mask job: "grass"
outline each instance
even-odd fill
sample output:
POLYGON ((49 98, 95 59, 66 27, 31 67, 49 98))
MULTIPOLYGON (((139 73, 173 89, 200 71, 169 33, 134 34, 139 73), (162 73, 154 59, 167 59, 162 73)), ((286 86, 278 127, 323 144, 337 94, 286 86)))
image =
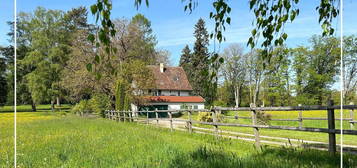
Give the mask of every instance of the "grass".
MULTIPOLYGON (((225 139, 217 139, 209 135, 193 134, 177 131, 171 133, 168 129, 129 123, 118 123, 111 120, 82 118, 71 115, 59 115, 55 113, 38 112, 18 113, 18 152, 18 167, 141 167, 253 167, 320 167, 339 167, 339 156, 334 156, 325 152, 292 148, 264 147, 261 153, 255 150, 252 143, 241 141, 225 139)), ((0 150, 0 167, 11 167, 13 160, 11 130, 6 135, 2 134, 0 150)), ((0 127, 1 132, 12 129, 11 122, 13 116, 2 112, 0 116, 7 119, 5 124, 0 127)), ((345 167, 357 167, 357 156, 345 155, 345 167)))
MULTIPOLYGON (((323 142, 328 142, 328 134, 324 133, 303 132, 299 131, 276 130, 270 129, 260 129, 260 135, 281 137, 307 140, 323 142)), ((266 113, 271 114, 273 119, 298 119, 298 111, 271 111, 266 113)), ((327 120, 303 120, 303 127, 327 128, 327 120)), ((316 117, 327 118, 327 112, 322 110, 318 110, 314 111, 303 111, 303 117, 316 117)), ((253 134, 253 129, 244 127, 235 127, 219 126, 219 129, 230 131, 234 131, 253 134)), ((300 123, 293 121, 270 121, 269 125, 289 126, 293 126, 298 127, 300 123)), ((357 135, 344 135, 343 143, 347 145, 357 145, 357 135)), ((251 124, 253 122, 249 119, 238 119, 240 120, 226 118, 222 122, 230 123, 251 124)), ((251 117, 251 112, 247 111, 239 112, 239 116, 247 117, 251 117)), ((347 121, 343 121, 343 129, 350 129, 350 125, 347 121)), ((199 124, 193 124, 196 126, 207 128, 213 128, 212 126, 199 124)), ((344 118, 349 118, 349 110, 344 110, 344 118)), ((233 116, 237 113, 230 111, 225 113, 224 115, 233 116)), ((335 117, 339 118, 340 114, 340 110, 335 110, 335 117)), ((335 123, 338 130, 340 127, 340 121, 336 119, 335 123)), ((197 120, 198 113, 193 113, 192 119, 197 120)), ((339 145, 340 142, 340 135, 336 135, 336 140, 339 145)), ((357 113, 355 110, 354 120, 357 120, 357 113)), ((180 117, 187 119, 187 113, 180 117)), ((355 124, 355 131, 357 128, 357 124, 355 124)))
MULTIPOLYGON (((36 106, 37 112, 46 112, 51 111, 51 105, 45 104, 47 105, 38 105, 36 106)), ((17 106, 17 112, 31 112, 31 106, 29 105, 21 105, 17 106)), ((55 105, 55 110, 58 111, 68 111, 72 106, 68 104, 63 104, 60 106, 55 105)), ((2 113, 13 112, 14 110, 13 106, 2 106, 4 107, 0 107, 0 113, 2 113)))

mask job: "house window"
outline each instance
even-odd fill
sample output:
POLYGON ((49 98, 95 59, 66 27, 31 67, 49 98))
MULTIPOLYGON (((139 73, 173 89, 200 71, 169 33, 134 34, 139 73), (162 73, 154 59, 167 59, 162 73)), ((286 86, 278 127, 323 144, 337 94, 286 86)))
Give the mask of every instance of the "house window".
POLYGON ((178 96, 180 96, 180 91, 178 91, 178 96))
POLYGON ((158 96, 161 96, 161 90, 158 90, 158 96))
POLYGON ((198 109, 198 105, 194 105, 194 109, 198 109))
POLYGON ((180 109, 190 109, 188 105, 184 104, 183 103, 180 107, 180 109))

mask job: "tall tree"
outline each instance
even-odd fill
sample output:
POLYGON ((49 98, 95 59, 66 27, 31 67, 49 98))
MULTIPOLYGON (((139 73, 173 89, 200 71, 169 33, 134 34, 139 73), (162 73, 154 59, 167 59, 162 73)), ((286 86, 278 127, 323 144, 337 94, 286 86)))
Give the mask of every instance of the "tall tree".
POLYGON ((227 84, 231 87, 234 94, 235 106, 235 107, 239 107, 241 100, 241 96, 242 88, 246 81, 246 77, 247 69, 246 65, 247 61, 245 56, 243 54, 243 48, 241 45, 237 44, 232 44, 225 48, 223 53, 222 56, 224 58, 225 62, 222 67, 222 72, 225 80, 227 84))
POLYGON ((301 46, 299 46, 299 47, 291 49, 290 54, 292 58, 292 68, 294 73, 294 77, 293 79, 294 83, 295 101, 298 104, 307 104, 309 101, 309 96, 304 92, 304 88, 307 84, 307 76, 308 56, 309 52, 308 48, 301 46))
MULTIPOLYGON (((207 82, 209 82, 209 78, 208 74, 209 70, 209 59, 210 55, 208 51, 209 40, 209 36, 204 21, 201 17, 196 24, 195 26, 195 30, 194 35, 196 39, 193 50, 193 55, 191 60, 192 66, 194 69, 190 78, 189 79, 192 86, 195 94, 202 96, 206 99, 213 95, 209 95, 205 89, 207 86, 207 82)), ((206 100, 207 104, 211 103, 206 100)))
POLYGON ((344 76, 344 95, 345 95, 344 99, 344 103, 350 103, 346 101, 352 101, 354 97, 357 97, 356 92, 357 94, 357 37, 353 35, 344 38, 344 66, 344 71, 345 69, 344 76))
POLYGON ((309 48, 300 47, 292 50, 293 61, 293 68, 295 71, 296 76, 295 79, 295 84, 297 96, 297 102, 303 104, 312 105, 316 104, 320 105, 326 102, 327 98, 331 98, 331 89, 332 85, 335 81, 336 74, 339 68, 338 64, 340 60, 339 59, 339 55, 340 51, 339 46, 339 41, 333 37, 328 37, 314 36, 310 39, 311 47, 309 48))
POLYGON ((189 80, 190 78, 191 80, 191 77, 193 69, 191 59, 192 61, 192 56, 193 56, 190 49, 188 45, 186 45, 183 49, 181 55, 179 65, 181 67, 184 69, 189 80))
POLYGON ((335 65, 339 62, 340 49, 339 48, 339 41, 333 37, 329 37, 313 36, 311 39, 312 46, 310 54, 308 56, 308 77, 307 85, 304 89, 304 92, 309 93, 309 96, 313 98, 313 102, 320 105, 326 102, 326 98, 330 97, 331 92, 330 89, 332 85, 335 81, 335 77, 338 70, 339 66, 335 65))
POLYGON ((106 54, 106 48, 102 46, 96 46, 87 39, 87 34, 92 31, 91 29, 78 31, 71 43, 71 51, 69 59, 63 72, 61 84, 68 92, 69 97, 72 101, 76 102, 82 99, 87 99, 98 93, 103 94, 110 95, 112 100, 118 99, 115 104, 122 106, 123 104, 117 102, 132 101, 136 101, 133 97, 127 96, 132 90, 127 87, 121 87, 139 79, 139 77, 145 79, 149 76, 147 73, 146 65, 162 62, 169 63, 169 53, 164 50, 155 50, 156 40, 151 29, 149 20, 140 14, 130 20, 124 19, 116 19, 114 22, 116 26, 116 35, 112 40, 116 45, 117 52, 110 55, 110 60, 105 59, 103 60, 97 55, 106 54), (97 61, 99 63, 92 67, 93 71, 88 71, 88 64, 93 64, 97 61), (108 67, 108 63, 116 69, 116 73, 112 73, 112 67, 108 67), (101 75, 100 80, 98 80, 97 75, 101 75), (144 76, 139 76, 140 72, 144 76), (126 96, 123 96, 124 92, 126 96))
POLYGON ((49 10, 39 7, 32 13, 27 14, 25 13, 20 15, 19 23, 24 22, 28 24, 23 24, 28 31, 26 35, 29 43, 29 52, 27 52, 24 58, 20 60, 21 64, 26 68, 31 70, 25 77, 29 91, 31 92, 31 96, 34 103, 51 102, 51 107, 53 111, 56 98, 58 100, 62 91, 59 84, 62 70, 66 64, 70 50, 70 42, 73 37, 73 33, 83 26, 82 20, 86 20, 86 12, 83 8, 73 9, 67 13, 56 10, 49 10))
POLYGON ((290 72, 289 74, 290 61, 288 55, 288 49, 284 47, 279 47, 281 48, 277 48, 272 52, 271 63, 267 65, 267 71, 265 75, 265 78, 263 82, 263 95, 264 93, 263 102, 264 105, 275 106, 283 106, 290 105, 291 101, 290 86, 290 72))
POLYGON ((8 66, 8 61, 6 57, 7 53, 6 54, 7 50, 5 47, 0 47, 0 106, 2 106, 6 103, 8 91, 8 87, 6 78, 7 74, 8 66))
POLYGON ((250 103, 252 103, 256 106, 258 106, 259 97, 261 90, 262 84, 264 80, 266 71, 266 66, 264 66, 264 62, 263 53, 261 50, 253 50, 246 54, 247 60, 248 73, 249 89, 250 99, 250 103))

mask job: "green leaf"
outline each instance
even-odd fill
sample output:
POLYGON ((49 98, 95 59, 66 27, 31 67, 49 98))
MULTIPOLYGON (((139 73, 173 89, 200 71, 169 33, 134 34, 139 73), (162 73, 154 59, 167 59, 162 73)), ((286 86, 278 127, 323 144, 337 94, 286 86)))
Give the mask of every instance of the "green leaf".
POLYGON ((89 41, 93 43, 95 39, 95 36, 93 34, 89 34, 87 38, 89 41))
POLYGON ((293 10, 290 16, 290 21, 293 21, 294 20, 296 16, 296 12, 294 11, 293 10))
POLYGON ((100 57, 97 55, 95 55, 95 62, 99 63, 100 61, 100 57))
POLYGON ((252 9, 256 2, 256 0, 251 0, 250 3, 250 9, 252 9))
POLYGON ((224 58, 222 57, 220 57, 219 61, 221 64, 224 63, 224 58))
POLYGON ((252 33, 253 36, 257 35, 256 34, 256 29, 253 29, 251 33, 252 33))
POLYGON ((90 63, 89 62, 86 66, 87 70, 90 72, 92 72, 92 64, 90 63))
POLYGON ((231 18, 229 17, 227 17, 226 21, 229 25, 231 21, 231 18))
POLYGON ((288 35, 285 33, 283 33, 282 37, 285 41, 287 39, 288 35))
POLYGON ((100 3, 97 3, 97 7, 99 11, 102 11, 103 10, 103 6, 102 3, 98 2, 100 3))
POLYGON ((93 5, 89 8, 91 9, 91 13, 94 14, 97 12, 97 6, 95 5, 93 5))

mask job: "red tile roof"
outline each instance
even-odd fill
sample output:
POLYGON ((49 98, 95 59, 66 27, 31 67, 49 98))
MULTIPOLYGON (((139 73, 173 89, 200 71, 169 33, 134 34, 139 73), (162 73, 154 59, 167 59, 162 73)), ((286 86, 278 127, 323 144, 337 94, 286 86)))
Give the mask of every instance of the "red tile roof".
POLYGON ((202 103, 206 101, 200 96, 150 96, 145 98, 149 100, 149 102, 167 102, 174 103, 172 102, 189 103, 202 103))
POLYGON ((169 90, 183 90, 192 91, 192 88, 189 82, 185 72, 183 68, 181 67, 166 67, 164 68, 164 72, 160 72, 160 66, 151 66, 153 65, 147 67, 152 70, 154 78, 155 78, 155 88, 152 89, 169 90))

